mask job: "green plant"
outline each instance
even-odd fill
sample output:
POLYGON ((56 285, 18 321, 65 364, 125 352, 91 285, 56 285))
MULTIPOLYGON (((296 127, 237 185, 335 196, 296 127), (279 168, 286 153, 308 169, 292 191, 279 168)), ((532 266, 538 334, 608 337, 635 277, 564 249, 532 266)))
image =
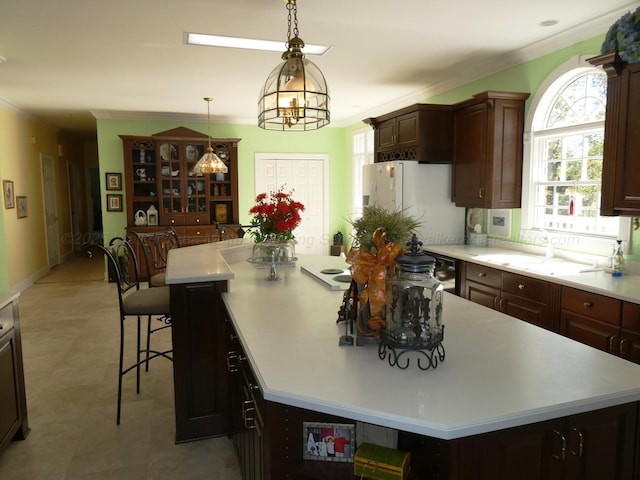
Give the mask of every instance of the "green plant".
POLYGON ((406 214, 406 209, 402 210, 390 211, 378 206, 369 206, 364 208, 363 215, 361 218, 350 222, 355 231, 353 235, 355 247, 360 247, 375 253, 376 249, 373 240, 373 234, 377 228, 382 228, 386 234, 386 241, 396 243, 404 247, 411 239, 412 234, 421 223, 414 218, 406 214))

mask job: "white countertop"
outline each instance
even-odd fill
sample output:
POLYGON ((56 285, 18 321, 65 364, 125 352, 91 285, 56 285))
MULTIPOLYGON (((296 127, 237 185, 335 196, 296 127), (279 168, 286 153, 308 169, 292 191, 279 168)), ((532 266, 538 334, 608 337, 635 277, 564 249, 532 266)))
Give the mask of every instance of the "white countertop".
POLYGON ((638 304, 640 304, 640 274, 628 274, 621 277, 614 277, 606 271, 592 271, 567 275, 544 275, 529 271, 524 271, 504 265, 499 265, 481 260, 477 256, 508 253, 523 253, 515 250, 491 247, 484 247, 465 245, 429 245, 424 248, 431 252, 500 269, 533 277, 595 293, 604 295, 638 304))

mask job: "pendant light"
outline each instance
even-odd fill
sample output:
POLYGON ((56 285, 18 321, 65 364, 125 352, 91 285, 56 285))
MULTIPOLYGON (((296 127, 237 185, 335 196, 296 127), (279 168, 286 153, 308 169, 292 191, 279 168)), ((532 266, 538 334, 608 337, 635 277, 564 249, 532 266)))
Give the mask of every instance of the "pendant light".
POLYGON ((329 124, 330 120, 328 88, 324 76, 318 67, 312 62, 306 59, 302 50, 305 45, 303 40, 299 37, 296 0, 287 0, 288 24, 287 49, 282 55, 283 62, 270 73, 263 87, 258 104, 259 109, 258 126, 266 130, 295 131, 315 130, 329 124), (293 31, 292 28, 292 13, 293 15, 293 31))
POLYGON ((208 147, 206 152, 199 160, 196 164, 193 169, 196 174, 212 174, 210 173, 221 174, 228 173, 228 168, 224 162, 214 153, 211 143, 210 122, 210 104, 213 99, 210 97, 203 97, 207 104, 208 141, 208 147))

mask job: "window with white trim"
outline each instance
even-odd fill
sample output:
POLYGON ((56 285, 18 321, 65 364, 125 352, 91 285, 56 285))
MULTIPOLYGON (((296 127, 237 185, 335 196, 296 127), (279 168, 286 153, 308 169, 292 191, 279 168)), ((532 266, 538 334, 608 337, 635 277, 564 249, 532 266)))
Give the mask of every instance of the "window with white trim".
POLYGON ((564 246, 573 250, 589 251, 608 254, 612 244, 628 230, 627 222, 621 221, 619 217, 600 216, 602 168, 607 81, 606 74, 600 69, 589 67, 571 69, 558 77, 542 94, 533 114, 530 136, 529 198, 524 197, 523 214, 523 238, 529 229, 543 231, 548 240, 559 246, 564 246))
POLYGON ((361 217, 363 212, 363 187, 362 170, 364 165, 373 163, 374 157, 374 132, 372 128, 368 127, 354 132, 352 138, 353 150, 352 155, 352 218, 356 219, 361 217))

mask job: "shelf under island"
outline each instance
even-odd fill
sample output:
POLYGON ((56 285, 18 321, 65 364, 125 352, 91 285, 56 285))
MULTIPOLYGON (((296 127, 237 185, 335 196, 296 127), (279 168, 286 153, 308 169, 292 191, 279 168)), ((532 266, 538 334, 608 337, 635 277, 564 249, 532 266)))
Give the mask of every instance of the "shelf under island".
POLYGON ((245 478, 352 478, 352 464, 303 460, 303 422, 366 423, 398 430, 398 447, 412 452, 412 478, 485 479, 516 478, 601 478, 638 479, 638 402, 640 398, 640 366, 450 294, 444 294, 445 359, 435 370, 423 371, 413 364, 403 371, 378 358, 377 347, 338 346, 345 327, 335 323, 344 292, 331 289, 303 271, 301 267, 347 268, 339 257, 300 257, 295 267, 278 269, 279 281, 266 281, 269 271, 248 262, 252 244, 238 240, 170 250, 167 281, 171 286, 176 407, 176 438, 178 442, 226 434, 234 436, 245 478))

